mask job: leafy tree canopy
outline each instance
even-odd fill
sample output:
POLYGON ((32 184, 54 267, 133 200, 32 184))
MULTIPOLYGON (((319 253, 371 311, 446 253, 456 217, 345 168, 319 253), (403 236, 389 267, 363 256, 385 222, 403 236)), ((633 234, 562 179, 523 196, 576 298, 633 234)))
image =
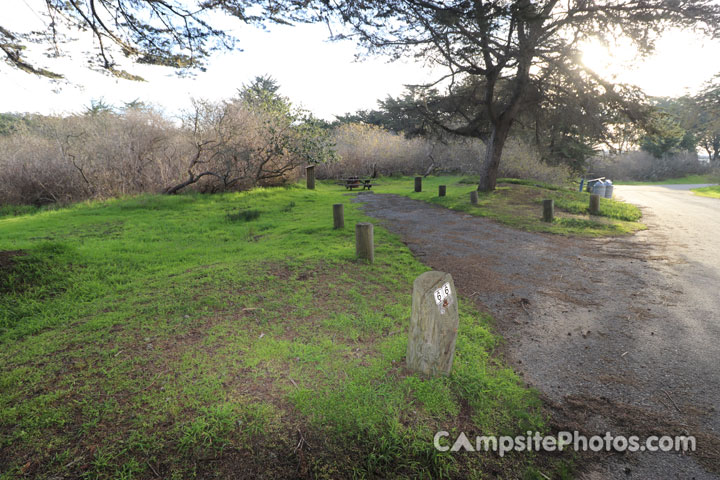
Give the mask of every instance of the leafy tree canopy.
POLYGON ((640 148, 657 158, 661 158, 684 151, 690 152, 694 152, 696 147, 693 135, 690 131, 684 129, 673 115, 663 110, 658 110, 653 115, 651 120, 648 124, 648 133, 640 139, 640 148))
MULTIPOLYGON (((578 171, 583 169, 587 159, 597 153, 600 143, 607 149, 622 149, 627 143, 624 137, 631 131, 635 133, 637 127, 631 127, 632 123, 645 117, 651 107, 646 104, 644 95, 638 90, 627 86, 603 91, 590 82, 583 82, 583 88, 595 88, 596 95, 586 95, 583 91, 555 88, 545 83, 542 100, 528 106, 518 114, 513 130, 515 135, 537 146, 544 160, 550 164, 565 164, 578 171)), ((484 96, 483 84, 469 77, 455 84, 442 94, 435 88, 412 87, 397 98, 389 97, 379 102, 379 108, 338 117, 338 123, 359 122, 376 125, 407 136, 431 136, 442 141, 449 135, 479 138, 488 141, 492 123, 480 99, 484 96), (476 120, 471 129, 466 122, 470 117, 476 120)), ((497 90, 508 89, 508 82, 501 81, 497 90)))
POLYGON ((712 162, 720 161, 720 75, 707 83, 699 93, 693 96, 684 96, 677 98, 653 98, 654 111, 650 121, 645 129, 646 133, 641 139, 641 147, 658 158, 664 155, 676 153, 684 151, 695 152, 699 149, 703 150, 712 162))
POLYGON ((325 122, 315 117, 307 110, 293 106, 290 100, 279 93, 280 86, 276 80, 268 75, 263 75, 244 85, 238 91, 238 97, 232 103, 239 103, 243 107, 251 111, 260 112, 268 118, 266 125, 269 131, 276 139, 272 144, 275 150, 293 155, 307 163, 317 164, 336 160, 336 153, 325 122))
POLYGON ((697 140, 699 146, 706 151, 711 161, 714 163, 720 162, 720 75, 707 84, 701 93, 694 98, 697 106, 697 120, 694 125, 693 132, 697 140))
POLYGON ((256 76, 254 80, 238 89, 238 98, 250 108, 259 108, 269 112, 273 112, 280 113, 284 115, 290 115, 291 105, 290 100, 279 93, 280 86, 276 80, 267 74, 263 76, 256 76))
POLYGON ((487 147, 479 190, 494 189, 504 144, 512 127, 528 118, 536 117, 534 124, 554 139, 550 153, 568 156, 581 154, 607 134, 620 131, 625 121, 641 121, 643 97, 634 89, 607 82, 583 65, 581 60, 581 42, 600 41, 612 45, 617 38, 628 38, 641 54, 651 52, 660 33, 669 27, 691 28, 717 38, 720 34, 720 5, 709 0, 542 0, 441 1, 427 0, 399 0, 391 2, 374 2, 355 0, 339 0, 326 4, 325 15, 338 17, 351 28, 338 38, 355 38, 371 52, 388 54, 393 58, 412 56, 444 68, 447 73, 428 89, 448 84, 445 105, 454 109, 426 110, 427 118, 446 131, 483 139, 487 147), (618 125, 603 132, 596 122, 607 122, 618 125))

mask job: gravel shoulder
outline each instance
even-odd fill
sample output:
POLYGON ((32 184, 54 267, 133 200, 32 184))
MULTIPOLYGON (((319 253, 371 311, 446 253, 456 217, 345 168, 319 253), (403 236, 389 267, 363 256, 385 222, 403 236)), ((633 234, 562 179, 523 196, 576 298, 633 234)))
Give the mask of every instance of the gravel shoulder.
POLYGON ((575 238, 518 231, 482 218, 398 196, 373 194, 357 196, 367 214, 377 218, 387 228, 398 235, 431 268, 451 273, 460 293, 494 315, 498 332, 505 338, 505 356, 529 384, 540 391, 553 413, 553 426, 559 430, 579 430, 586 434, 665 435, 691 434, 698 437, 698 451, 688 456, 675 453, 640 453, 584 455, 583 478, 720 478, 720 376, 718 372, 720 364, 720 265, 717 254, 720 243, 719 200, 692 196, 688 186, 617 187, 617 196, 641 206, 649 229, 633 236, 601 239, 575 238))

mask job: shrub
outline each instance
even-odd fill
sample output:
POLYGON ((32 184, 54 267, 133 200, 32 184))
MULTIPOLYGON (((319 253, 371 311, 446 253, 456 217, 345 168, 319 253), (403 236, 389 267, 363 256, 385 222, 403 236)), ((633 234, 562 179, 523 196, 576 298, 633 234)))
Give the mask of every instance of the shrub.
MULTIPOLYGON (((317 168, 318 178, 338 178, 352 175, 369 176, 374 173, 388 176, 420 174, 426 173, 432 166, 435 172, 462 174, 475 174, 480 172, 485 153, 485 146, 480 140, 454 137, 442 142, 418 137, 410 139, 377 126, 359 123, 348 123, 337 127, 333 133, 339 161, 322 165, 317 168)), ((526 178, 549 182, 562 182, 570 176, 570 170, 563 166, 551 166, 542 162, 536 149, 517 139, 510 139, 506 145, 500 168, 500 176, 526 178)))
POLYGON ((175 193, 190 186, 203 192, 212 192, 247 189, 256 186, 275 186, 297 181, 302 166, 312 163, 319 163, 333 158, 334 154, 332 142, 316 120, 302 111, 291 109, 289 103, 273 101, 259 104, 240 98, 220 103, 196 101, 194 112, 185 119, 186 145, 185 167, 186 174, 185 179, 166 189, 166 193, 175 193))
POLYGON ((369 176, 376 172, 383 175, 423 173, 433 162, 429 155, 431 151, 430 143, 421 139, 407 139, 401 135, 395 134, 377 126, 357 123, 340 125, 333 132, 333 137, 338 157, 338 161, 321 165, 316 168, 316 175, 320 178, 332 178, 345 177, 353 175, 369 176))
POLYGON ((178 174, 180 165, 177 156, 180 132, 176 127, 157 113, 147 110, 132 110, 119 114, 107 111, 95 114, 37 118, 8 135, 0 137, 0 201, 15 204, 36 204, 63 203, 95 197, 107 197, 156 191, 178 174))
POLYGON ((536 148, 516 138, 512 138, 507 141, 504 149, 499 171, 499 177, 506 177, 537 180, 550 183, 559 184, 564 182, 571 177, 572 173, 570 167, 563 165, 550 165, 542 161, 539 153, 536 148))
POLYGON ((144 193, 175 193, 187 188, 202 192, 214 192, 284 184, 297 180, 302 166, 332 159, 334 154, 332 142, 320 123, 304 111, 292 108, 286 99, 276 95, 262 100, 241 97, 221 103, 196 102, 194 111, 186 117, 182 125, 177 125, 151 109, 132 108, 117 112, 110 110, 90 110, 84 114, 61 117, 27 116, 27 121, 16 121, 0 137, 0 203, 41 205, 72 202, 90 198, 103 198, 144 193))
POLYGON ((710 173, 711 169, 710 162, 700 162, 696 154, 688 153, 678 153, 658 158, 644 151, 637 151, 614 155, 603 155, 592 158, 589 164, 589 171, 592 175, 603 176, 616 180, 649 181, 657 181, 689 175, 710 173))

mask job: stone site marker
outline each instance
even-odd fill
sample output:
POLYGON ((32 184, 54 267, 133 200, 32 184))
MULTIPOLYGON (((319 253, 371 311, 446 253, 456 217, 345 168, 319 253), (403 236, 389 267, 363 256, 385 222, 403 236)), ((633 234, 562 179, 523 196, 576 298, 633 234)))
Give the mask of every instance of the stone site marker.
POLYGON ((411 370, 434 376, 440 374, 449 375, 452 369, 459 319, 457 301, 457 296, 451 275, 445 272, 432 271, 421 274, 413 283, 412 310, 407 351, 407 366, 411 370))

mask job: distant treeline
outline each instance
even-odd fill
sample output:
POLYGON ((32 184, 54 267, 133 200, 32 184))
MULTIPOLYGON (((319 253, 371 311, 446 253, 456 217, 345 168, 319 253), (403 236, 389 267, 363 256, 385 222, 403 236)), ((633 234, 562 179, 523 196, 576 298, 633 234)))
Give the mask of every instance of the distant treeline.
MULTIPOLYGON (((188 190, 210 193, 295 182, 308 164, 317 164, 318 178, 382 175, 441 173, 478 174, 481 170, 486 147, 480 139, 441 135, 419 128, 418 119, 397 114, 397 105, 385 100, 385 109, 340 117, 332 124, 317 119, 304 110, 293 107, 289 100, 278 93, 278 85, 269 77, 259 77, 239 90, 236 97, 222 102, 197 101, 180 122, 170 120, 154 109, 136 101, 117 108, 96 101, 81 114, 64 116, 0 113, 0 203, 40 205, 144 193, 176 193, 188 190)), ((710 171, 717 161, 699 161, 695 149, 710 137, 695 135, 687 119, 682 124, 679 112, 689 111, 666 99, 659 103, 656 126, 634 139, 637 151, 620 154, 597 154, 581 161, 549 162, 531 139, 519 134, 510 138, 503 152, 500 176, 526 178, 560 183, 572 176, 590 172, 620 180, 654 180, 710 171)))

